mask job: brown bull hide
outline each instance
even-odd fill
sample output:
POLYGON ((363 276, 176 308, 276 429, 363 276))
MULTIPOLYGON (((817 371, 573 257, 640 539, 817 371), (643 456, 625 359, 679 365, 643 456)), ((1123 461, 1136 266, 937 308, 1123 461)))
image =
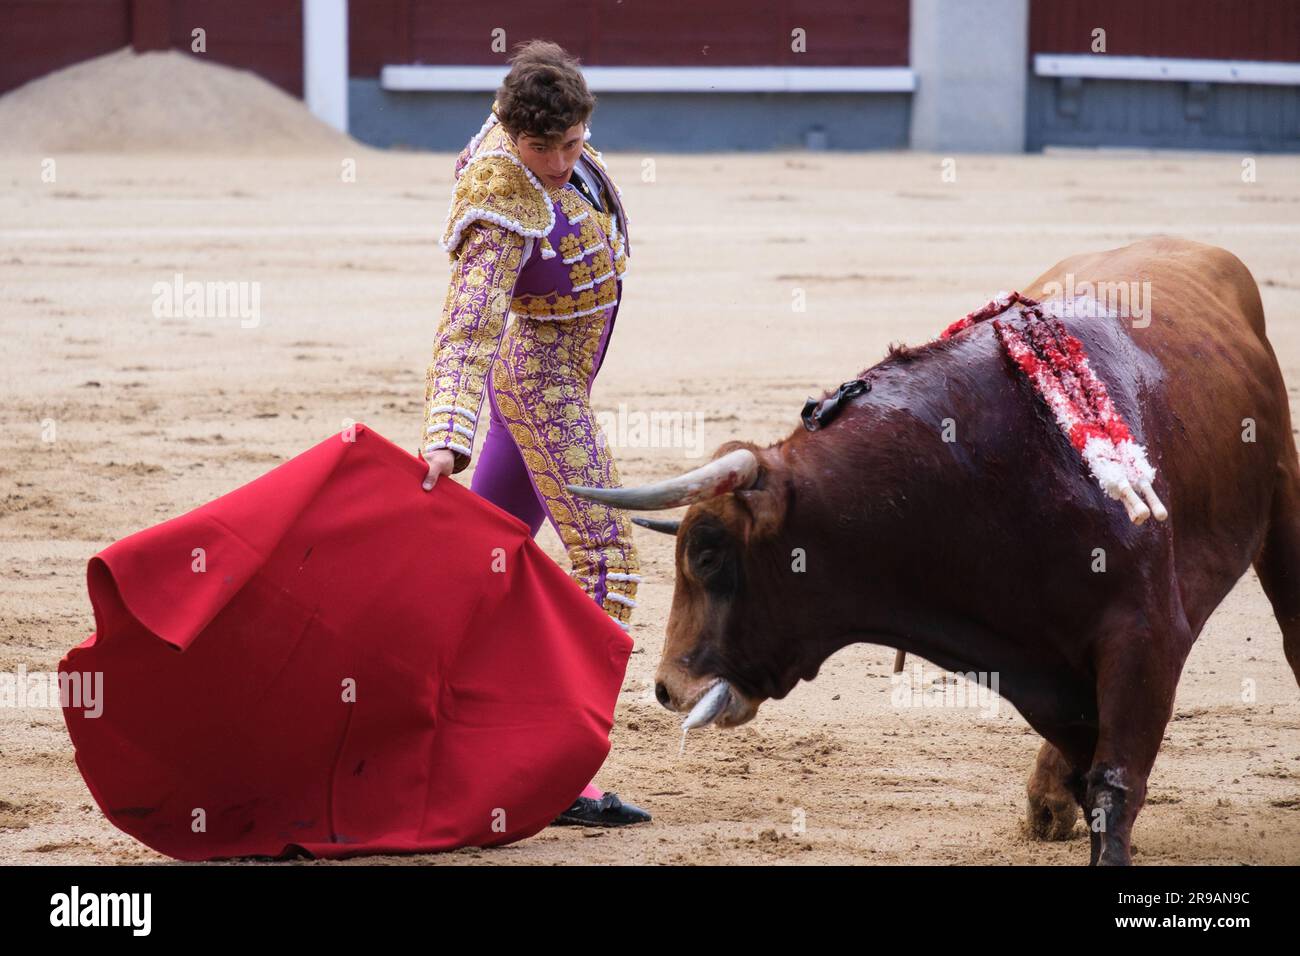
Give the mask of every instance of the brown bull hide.
POLYGON ((1131 829, 1171 711, 1180 670, 1207 618, 1253 561, 1283 631, 1288 660, 1300 675, 1300 477, 1285 383, 1267 338, 1258 290, 1248 270, 1226 250, 1161 237, 1065 260, 1021 290, 1033 298, 1050 299, 1054 283, 1151 283, 1148 324, 1109 317, 1065 317, 1066 327, 1084 342, 1092 365, 1157 470, 1156 489, 1171 513, 1166 523, 1130 524, 1119 504, 1103 495, 1040 401, 1003 353, 988 322, 977 324, 953 339, 913 349, 897 348, 865 373, 873 385, 822 432, 799 429, 769 448, 733 441, 718 452, 748 446, 761 465, 753 488, 697 503, 683 516, 676 542, 677 578, 656 690, 664 705, 685 713, 719 677, 734 691, 715 723, 730 727, 752 718, 763 698, 784 696, 842 646, 869 641, 917 654, 955 672, 996 671, 1001 693, 1045 739, 1034 791, 1070 794, 1103 832, 1091 827, 1092 863, 1129 863, 1131 829), (956 441, 939 438, 944 418, 956 422, 956 441), (794 569, 795 548, 806 555, 806 571, 794 569), (1105 572, 1093 570, 1097 553, 1105 553, 1105 572))

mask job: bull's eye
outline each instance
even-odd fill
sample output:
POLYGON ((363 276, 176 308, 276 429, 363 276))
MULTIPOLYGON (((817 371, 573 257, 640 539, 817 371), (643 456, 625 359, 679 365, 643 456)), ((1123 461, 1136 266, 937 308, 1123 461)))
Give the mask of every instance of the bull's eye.
POLYGON ((708 523, 702 523, 692 528, 687 543, 687 562, 693 576, 708 589, 724 593, 733 591, 736 586, 736 568, 730 539, 725 530, 708 523))
POLYGON ((725 562, 725 557, 720 548, 705 546, 692 551, 691 556, 692 569, 697 577, 702 581, 707 582, 719 572, 725 562))
POLYGON ((729 559, 729 555, 721 549, 706 548, 692 554, 692 570, 696 578, 709 590, 721 592, 731 592, 736 584, 734 562, 729 559))

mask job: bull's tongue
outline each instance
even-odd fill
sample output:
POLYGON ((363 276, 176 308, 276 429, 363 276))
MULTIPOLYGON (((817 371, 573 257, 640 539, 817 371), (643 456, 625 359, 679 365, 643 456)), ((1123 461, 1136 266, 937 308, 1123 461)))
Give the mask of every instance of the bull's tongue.
POLYGON ((685 718, 682 726, 684 731, 708 725, 727 707, 731 699, 731 687, 725 679, 718 679, 700 699, 685 718))

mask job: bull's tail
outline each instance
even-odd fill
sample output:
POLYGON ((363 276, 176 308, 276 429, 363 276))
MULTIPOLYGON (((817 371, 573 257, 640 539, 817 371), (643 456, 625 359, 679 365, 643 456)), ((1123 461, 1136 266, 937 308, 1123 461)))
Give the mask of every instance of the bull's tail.
POLYGON ((1276 619, 1283 634, 1285 654, 1296 678, 1300 683, 1300 464, 1292 447, 1286 461, 1278 464, 1279 474, 1270 509, 1269 522, 1263 545, 1253 562, 1264 590, 1272 605, 1276 619))

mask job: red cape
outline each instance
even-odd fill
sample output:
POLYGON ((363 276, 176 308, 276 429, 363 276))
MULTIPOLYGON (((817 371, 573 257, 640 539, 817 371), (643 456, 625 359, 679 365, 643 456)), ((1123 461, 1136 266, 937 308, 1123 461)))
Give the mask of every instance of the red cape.
POLYGON ((208 505, 117 542, 90 560, 87 578, 97 631, 62 659, 60 672, 103 672, 102 715, 92 718, 74 701, 63 708, 81 772, 101 809, 116 826, 160 852, 185 860, 292 854, 297 847, 320 858, 505 844, 536 834, 570 804, 599 769, 608 751, 613 712, 632 641, 532 540, 525 524, 444 476, 430 493, 419 488, 426 465, 362 424, 350 442, 345 431, 208 505))

